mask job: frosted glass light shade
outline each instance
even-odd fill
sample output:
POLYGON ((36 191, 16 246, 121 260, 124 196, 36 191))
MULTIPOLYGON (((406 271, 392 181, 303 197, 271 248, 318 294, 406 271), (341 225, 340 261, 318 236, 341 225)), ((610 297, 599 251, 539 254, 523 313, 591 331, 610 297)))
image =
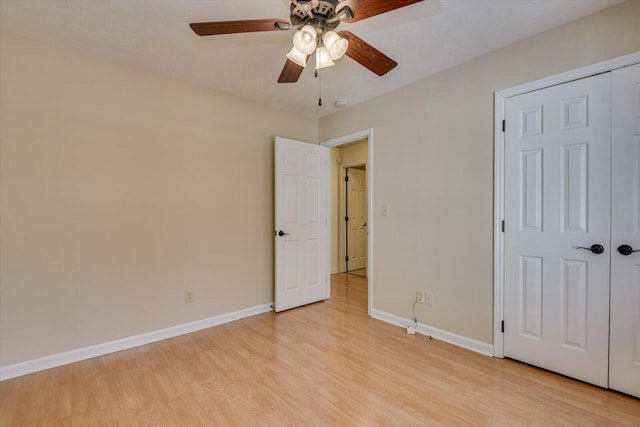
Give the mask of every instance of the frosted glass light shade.
POLYGON ((307 55, 304 54, 297 50, 295 46, 291 48, 291 50, 286 56, 288 59, 297 64, 305 68, 306 64, 307 55))
POLYGON ((337 60, 341 58, 346 52, 348 48, 348 39, 343 38, 333 31, 328 31, 323 37, 323 41, 329 53, 330 58, 333 60, 337 60))
POLYGON ((326 47, 322 46, 316 49, 316 61, 315 70, 319 69, 324 68, 335 65, 334 61, 332 60, 326 47))
POLYGON ((316 41, 317 35, 316 31, 313 27, 309 25, 305 25, 301 30, 296 33, 293 38, 293 43, 296 49, 303 54, 308 55, 313 53, 316 48, 316 41))

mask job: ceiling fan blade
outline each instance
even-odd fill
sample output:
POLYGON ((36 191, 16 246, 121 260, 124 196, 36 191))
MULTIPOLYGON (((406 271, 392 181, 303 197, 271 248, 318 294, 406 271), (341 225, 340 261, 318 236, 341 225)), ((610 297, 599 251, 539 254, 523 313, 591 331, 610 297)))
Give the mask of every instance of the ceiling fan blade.
POLYGON ((297 82, 301 74, 304 69, 305 68, 301 66, 288 59, 287 60, 278 79, 278 83, 293 83, 297 82))
POLYGON ((371 71, 380 76, 381 76, 387 73, 398 65, 395 61, 384 54, 363 40, 348 31, 340 31, 338 34, 347 39, 349 44, 346 55, 371 71))
POLYGON ((340 3, 340 9, 335 13, 339 14, 339 10, 346 6, 350 8, 354 16, 351 20, 345 21, 351 23, 366 19, 371 17, 420 2, 425 0, 392 0, 382 1, 360 0, 346 0, 340 3))
POLYGON ((253 32, 272 31, 276 31, 280 30, 278 24, 283 24, 290 25, 288 21, 280 19, 258 19, 256 20, 224 21, 216 22, 194 23, 190 24, 191 29, 199 36, 241 33, 253 32))

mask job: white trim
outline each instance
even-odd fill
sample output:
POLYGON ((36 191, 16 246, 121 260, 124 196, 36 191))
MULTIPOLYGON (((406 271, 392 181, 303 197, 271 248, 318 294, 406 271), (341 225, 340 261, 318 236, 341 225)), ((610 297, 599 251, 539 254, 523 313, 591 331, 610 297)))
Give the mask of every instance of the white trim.
POLYGON ((329 147, 335 147, 366 138, 370 138, 372 135, 374 129, 370 128, 347 135, 339 137, 326 141, 322 142, 321 145, 329 147))
MULTIPOLYGON (((360 131, 323 142, 320 144, 327 147, 335 147, 366 138, 368 142, 368 155, 366 172, 367 174, 367 192, 368 214, 367 220, 369 235, 368 241, 367 256, 368 295, 368 314, 372 317, 373 307, 373 284, 374 280, 373 261, 374 219, 373 186, 374 149, 373 128, 360 131)), ((330 238, 331 222, 330 217, 328 234, 330 238)))
POLYGON ((338 268, 332 268, 331 270, 331 274, 335 274, 340 272, 338 268))
POLYGON ((495 93, 494 104, 494 204, 494 333, 493 356, 498 357, 504 357, 504 336, 501 332, 501 322, 504 318, 504 236, 501 230, 501 223, 504 218, 504 137, 502 130, 502 122, 505 116, 504 104, 507 98, 552 86, 610 71, 635 64, 640 62, 640 51, 627 55, 583 67, 499 91, 495 93))
MULTIPOLYGON (((421 334, 430 336, 436 339, 491 357, 494 353, 494 349, 492 345, 449 332, 420 323, 418 323, 418 327, 416 331, 421 334)), ((404 328, 414 323, 410 320, 378 310, 373 310, 372 317, 379 320, 404 328)))
POLYGON ((55 354, 15 364, 0 367, 0 381, 88 359, 132 348, 205 329, 256 315, 273 311, 272 303, 261 305, 175 326, 121 339, 55 354))
POLYGON ((493 341, 494 357, 504 357, 504 343, 501 323, 504 318, 504 234, 502 231, 502 222, 504 219, 504 134, 502 131, 502 121, 504 118, 504 99, 496 92, 494 109, 495 108, 494 139, 495 143, 494 154, 494 262, 493 329, 493 341))

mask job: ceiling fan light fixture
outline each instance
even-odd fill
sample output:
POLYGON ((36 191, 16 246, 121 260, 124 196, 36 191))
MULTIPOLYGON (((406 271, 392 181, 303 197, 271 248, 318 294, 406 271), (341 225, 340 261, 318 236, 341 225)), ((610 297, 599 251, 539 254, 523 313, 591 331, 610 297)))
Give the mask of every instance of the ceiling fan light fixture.
POLYGON ((337 60, 341 58, 346 52, 348 48, 348 40, 342 37, 333 31, 329 31, 324 34, 323 39, 324 44, 328 51, 329 55, 332 60, 337 60))
POLYGON ((327 49, 325 46, 321 46, 316 49, 316 63, 315 68, 316 70, 328 67, 335 65, 335 62, 331 58, 327 49))
POLYGON ((298 50, 297 50, 295 46, 294 45, 291 50, 286 56, 287 58, 298 65, 302 67, 306 66, 307 59, 307 55, 304 54, 298 50))
POLYGON ((317 34, 315 29, 310 25, 305 25, 294 35, 293 40, 294 47, 303 54, 308 55, 313 53, 316 48, 316 42, 317 34))

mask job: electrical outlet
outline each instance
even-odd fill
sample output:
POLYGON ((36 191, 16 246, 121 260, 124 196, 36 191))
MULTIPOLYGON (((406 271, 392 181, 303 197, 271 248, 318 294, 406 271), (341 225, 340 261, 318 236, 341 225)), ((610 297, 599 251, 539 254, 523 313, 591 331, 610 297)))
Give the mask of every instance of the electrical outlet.
POLYGON ((424 291, 417 290, 416 293, 416 302, 422 304, 426 303, 425 302, 425 295, 424 291))
POLYGON ((185 292, 185 303, 190 303, 194 301, 194 295, 193 291, 190 290, 185 292))
POLYGON ((426 291, 425 294, 425 298, 424 303, 427 305, 432 306, 433 304, 433 293, 430 291, 426 291))

